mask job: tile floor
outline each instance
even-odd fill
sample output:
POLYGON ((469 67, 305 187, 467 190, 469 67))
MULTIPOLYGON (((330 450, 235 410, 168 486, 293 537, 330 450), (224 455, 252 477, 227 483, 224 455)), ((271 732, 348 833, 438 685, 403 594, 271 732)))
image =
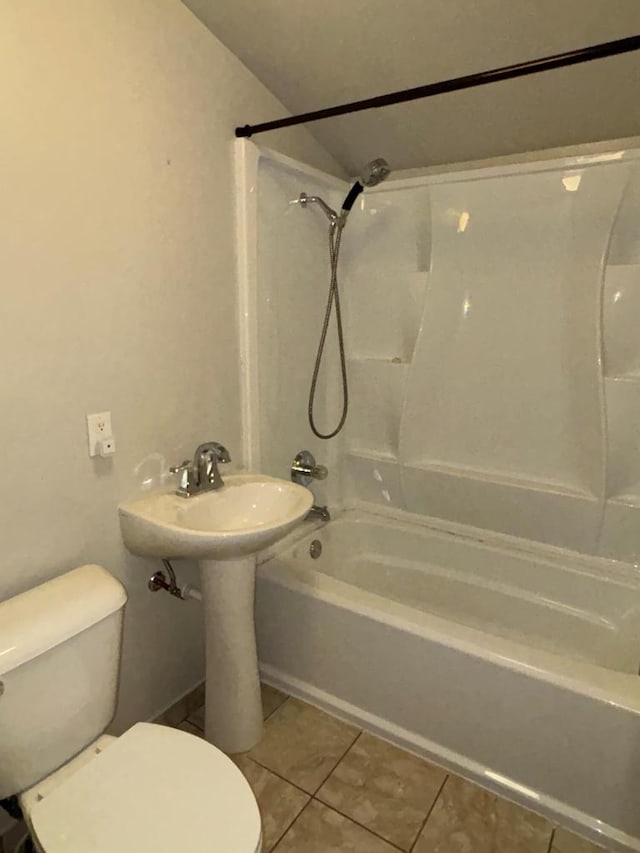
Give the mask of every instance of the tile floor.
MULTIPOLYGON (((263 704, 266 723, 263 740, 247 754, 232 756, 254 790, 263 819, 263 853, 398 853, 602 853, 602 849, 550 823, 546 819, 498 797, 376 737, 263 684, 263 704)), ((166 723, 202 736, 203 707, 193 710, 181 723, 175 717, 166 723)))

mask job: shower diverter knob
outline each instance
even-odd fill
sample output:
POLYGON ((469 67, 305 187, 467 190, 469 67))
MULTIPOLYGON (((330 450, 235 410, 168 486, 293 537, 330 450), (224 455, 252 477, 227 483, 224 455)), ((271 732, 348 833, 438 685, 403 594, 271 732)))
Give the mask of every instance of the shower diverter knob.
POLYGON ((328 469, 323 465, 317 465, 315 458, 310 451, 304 450, 297 454, 291 466, 291 477, 292 481, 304 486, 308 486, 313 479, 324 480, 328 475, 328 469))

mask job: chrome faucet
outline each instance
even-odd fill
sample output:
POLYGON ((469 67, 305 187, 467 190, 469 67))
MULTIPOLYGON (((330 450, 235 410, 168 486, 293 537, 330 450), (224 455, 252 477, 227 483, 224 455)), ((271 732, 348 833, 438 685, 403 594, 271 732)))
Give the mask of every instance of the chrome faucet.
POLYGON ((181 465, 170 467, 170 473, 181 473, 180 484, 175 494, 182 497, 191 497, 198 494, 222 488, 224 484, 218 469, 218 463, 227 463, 231 461, 228 449, 216 442, 207 442, 198 446, 195 452, 193 461, 185 460, 181 465))

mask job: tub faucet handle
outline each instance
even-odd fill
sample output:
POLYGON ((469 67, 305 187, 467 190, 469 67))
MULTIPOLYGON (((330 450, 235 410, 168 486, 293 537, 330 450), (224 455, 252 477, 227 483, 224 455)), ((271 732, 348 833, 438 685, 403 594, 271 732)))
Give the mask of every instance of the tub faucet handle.
POLYGON ((308 486, 312 480, 324 480, 328 475, 328 470, 326 466, 317 464, 314 455, 305 449, 297 454, 291 466, 291 477, 292 481, 304 486, 308 486))

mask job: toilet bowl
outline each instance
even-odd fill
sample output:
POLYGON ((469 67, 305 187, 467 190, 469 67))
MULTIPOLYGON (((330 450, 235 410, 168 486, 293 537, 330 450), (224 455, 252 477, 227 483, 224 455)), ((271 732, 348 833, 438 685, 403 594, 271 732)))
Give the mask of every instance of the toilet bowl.
POLYGON ((115 711, 123 608, 127 598, 122 585, 100 566, 83 566, 0 604, 0 798, 17 793, 38 853, 137 853, 148 850, 157 853, 209 850, 227 853, 258 853, 261 849, 261 821, 255 797, 241 771, 220 750, 195 735, 155 724, 138 723, 118 738, 103 734, 115 711))

